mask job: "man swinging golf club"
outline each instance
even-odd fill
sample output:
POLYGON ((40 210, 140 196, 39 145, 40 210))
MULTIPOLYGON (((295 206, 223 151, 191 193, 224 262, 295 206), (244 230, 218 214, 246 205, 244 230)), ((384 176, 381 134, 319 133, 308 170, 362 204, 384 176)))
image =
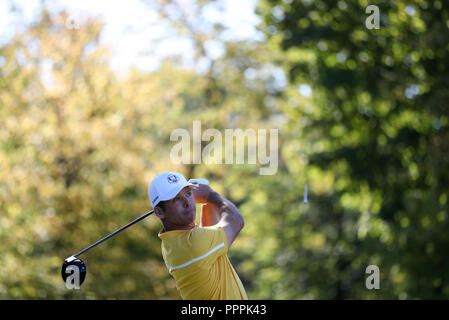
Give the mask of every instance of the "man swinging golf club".
POLYGON ((206 184, 195 184, 188 182, 182 174, 175 172, 165 172, 156 176, 152 181, 148 191, 152 207, 157 217, 161 220, 163 228, 158 235, 162 242, 161 246, 164 261, 170 273, 176 281, 176 286, 183 299, 196 300, 244 300, 248 299, 244 288, 239 277, 227 257, 228 250, 244 225, 243 217, 235 205, 223 197, 206 184), (195 222, 196 214, 195 203, 203 203, 200 227, 195 222))

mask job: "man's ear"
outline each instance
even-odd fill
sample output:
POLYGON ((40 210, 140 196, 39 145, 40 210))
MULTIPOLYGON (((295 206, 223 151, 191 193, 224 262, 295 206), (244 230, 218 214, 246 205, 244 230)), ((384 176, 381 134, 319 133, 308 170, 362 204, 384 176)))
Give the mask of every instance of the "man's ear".
POLYGON ((165 218, 164 212, 161 207, 156 206, 154 209, 154 212, 157 217, 161 219, 165 218))

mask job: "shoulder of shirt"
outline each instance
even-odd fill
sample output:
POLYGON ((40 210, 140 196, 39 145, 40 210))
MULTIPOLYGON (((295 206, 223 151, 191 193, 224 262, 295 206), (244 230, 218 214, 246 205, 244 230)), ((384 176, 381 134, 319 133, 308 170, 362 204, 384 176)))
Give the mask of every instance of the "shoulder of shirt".
POLYGON ((216 232, 221 229, 222 231, 221 227, 216 225, 203 227, 196 225, 194 228, 186 230, 174 230, 165 232, 164 233, 162 229, 157 236, 162 240, 168 240, 176 237, 179 236, 188 234, 188 236, 189 240, 194 239, 202 240, 204 236, 208 237, 207 236, 212 234, 216 232))
POLYGON ((158 237, 162 240, 167 240, 171 238, 191 232, 195 229, 196 229, 196 227, 191 229, 185 230, 177 230, 165 231, 165 233, 163 228, 158 234, 158 237))
POLYGON ((220 231, 221 229, 224 234, 224 232, 220 226, 214 225, 215 226, 211 226, 194 228, 189 236, 189 240, 194 241, 192 242, 197 242, 197 241, 201 243, 205 240, 211 239, 216 237, 217 236, 221 236, 217 234, 221 232, 220 231))

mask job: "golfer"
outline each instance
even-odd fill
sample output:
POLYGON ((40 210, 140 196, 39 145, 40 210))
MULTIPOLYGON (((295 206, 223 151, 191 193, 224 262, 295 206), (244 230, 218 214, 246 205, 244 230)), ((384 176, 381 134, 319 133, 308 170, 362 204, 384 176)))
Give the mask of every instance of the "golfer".
POLYGON ((162 241, 162 255, 169 272, 176 281, 176 286, 182 298, 192 300, 248 300, 247 295, 239 277, 231 264, 227 254, 230 247, 244 225, 243 217, 235 205, 204 184, 193 184, 187 181, 183 175, 177 172, 165 172, 158 175, 153 179, 149 188, 150 201, 156 215, 162 223, 163 227, 158 236, 162 241), (196 203, 203 203, 200 227, 195 223, 196 215, 196 203))

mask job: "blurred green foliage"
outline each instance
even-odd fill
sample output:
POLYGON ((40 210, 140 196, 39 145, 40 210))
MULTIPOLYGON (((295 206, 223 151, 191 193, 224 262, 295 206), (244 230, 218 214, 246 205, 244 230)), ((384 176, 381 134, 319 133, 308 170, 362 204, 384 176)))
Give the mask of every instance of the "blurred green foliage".
MULTIPOLYGON (((67 12, 53 13, 44 4, 38 19, 0 48, 0 56, 4 58, 0 72, 0 299, 180 299, 162 258, 158 233, 162 226, 154 215, 80 256, 87 264, 87 276, 81 290, 67 290, 62 280, 60 270, 63 260, 145 213, 151 208, 147 193, 150 181, 158 173, 170 170, 181 171, 187 178, 208 177, 216 190, 238 202, 245 198, 244 185, 235 186, 235 177, 254 174, 259 168, 240 169, 238 165, 179 165, 170 162, 170 151, 175 142, 170 142, 170 133, 177 128, 192 130, 192 121, 200 119, 203 131, 208 129, 273 127, 270 121, 271 112, 264 104, 267 86, 272 83, 272 79, 258 78, 248 82, 243 73, 248 67, 260 68, 269 62, 264 56, 263 43, 228 42, 226 56, 210 62, 209 67, 200 74, 179 65, 179 57, 167 58, 156 72, 147 72, 131 69, 123 76, 117 75, 109 66, 110 51, 99 42, 104 25, 100 20, 89 19, 79 29, 67 28, 67 12)), ((196 32, 188 35, 195 39, 196 61, 204 57, 204 42, 213 36, 196 32)), ((164 20, 167 4, 160 2, 157 11, 164 20)), ((189 21, 172 21, 174 30, 178 30, 189 21)), ((180 13, 184 7, 175 7, 180 13)))
POLYGON ((233 245, 230 257, 252 299, 416 299, 449 297, 449 275, 447 201, 449 175, 448 102, 449 8, 445 1, 377 1, 380 11, 380 29, 368 30, 365 25, 367 1, 260 0, 257 10, 263 20, 258 27, 266 36, 261 40, 233 40, 225 38, 226 26, 217 24, 210 28, 200 28, 201 12, 212 1, 197 1, 187 8, 174 1, 145 1, 180 34, 194 42, 194 63, 207 60, 207 68, 200 72, 180 66, 178 56, 169 58, 153 73, 130 68, 125 76, 118 76, 109 66, 110 51, 99 41, 104 25, 100 20, 90 19, 78 29, 66 28, 67 14, 51 12, 43 4, 39 19, 0 48, 0 170, 0 299, 180 299, 164 264, 157 235, 162 225, 153 215, 81 256, 87 265, 87 277, 80 290, 67 290, 60 276, 61 261, 150 210, 146 187, 157 173, 169 170, 181 171, 187 178, 208 177, 213 188, 237 204, 246 219, 245 227, 233 245), (200 120, 203 131, 211 127, 223 132, 225 128, 260 129, 279 128, 279 163, 276 175, 259 176, 259 165, 220 165, 204 164, 178 165, 170 162, 171 132, 177 128, 191 129, 193 120, 200 120), (365 268, 372 264, 380 266, 380 290, 365 289, 365 268), (204 44, 209 40, 219 40, 226 48, 223 57, 209 59, 204 44), (304 184, 308 184, 308 203, 303 202, 304 184), (288 78, 282 82, 282 69, 288 78))
MULTIPOLYGON (((295 197, 288 189, 280 190, 282 200, 275 205, 284 226, 279 232, 278 247, 269 259, 282 258, 275 273, 269 273, 272 285, 282 293, 260 294, 261 297, 348 299, 422 299, 449 297, 449 256, 445 249, 448 245, 447 197, 449 186, 448 92, 447 85, 449 70, 449 4, 445 1, 358 1, 354 0, 326 1, 268 1, 261 2, 260 8, 270 40, 278 44, 285 55, 283 65, 293 89, 286 91, 280 104, 290 117, 284 150, 292 160, 288 166, 292 182, 309 182, 311 188, 309 204, 293 205, 295 197), (381 290, 368 291, 365 287, 365 267, 371 264, 380 266, 381 290), (369 4, 379 7, 380 29, 368 29, 364 23, 369 16, 365 11, 369 4), (308 101, 299 100, 294 89, 308 84, 313 94, 308 101), (306 166, 292 165, 295 158, 306 166)), ((269 287, 260 272, 260 277, 253 282, 269 287)), ((281 178, 286 185, 288 178, 281 178)))

